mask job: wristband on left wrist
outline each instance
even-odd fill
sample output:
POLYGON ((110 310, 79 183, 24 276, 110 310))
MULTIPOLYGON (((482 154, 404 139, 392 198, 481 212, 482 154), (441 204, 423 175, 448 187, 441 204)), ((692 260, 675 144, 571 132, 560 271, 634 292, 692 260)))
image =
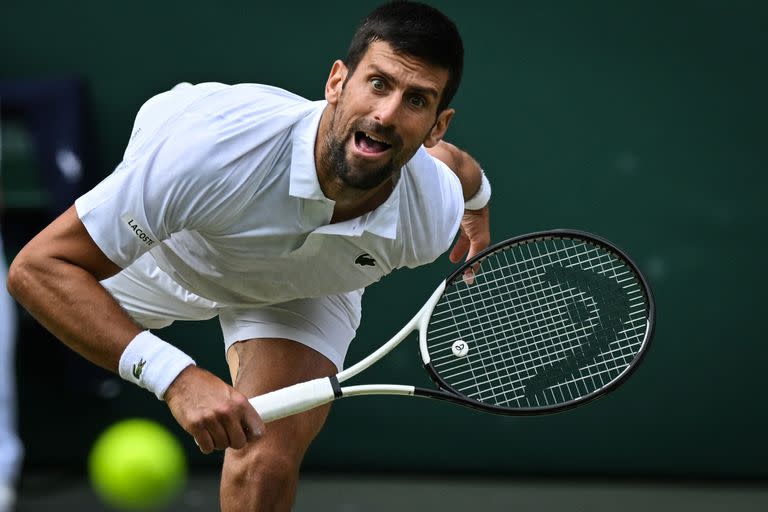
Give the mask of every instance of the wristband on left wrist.
POLYGON ((480 187, 476 193, 469 200, 465 201, 465 210, 479 210, 485 207, 489 202, 491 195, 491 186, 483 170, 481 168, 481 182, 480 187))

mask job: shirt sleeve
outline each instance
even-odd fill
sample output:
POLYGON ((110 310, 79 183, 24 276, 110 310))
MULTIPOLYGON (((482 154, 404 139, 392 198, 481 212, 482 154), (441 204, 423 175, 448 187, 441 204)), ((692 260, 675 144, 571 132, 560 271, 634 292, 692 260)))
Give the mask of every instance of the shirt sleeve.
POLYGON ((143 254, 181 230, 189 229, 206 230, 222 225, 232 208, 225 208, 225 202, 237 193, 231 190, 235 184, 229 179, 231 167, 237 163, 237 157, 212 123, 204 117, 189 114, 179 115, 175 119, 157 118, 145 112, 143 120, 140 113, 124 158, 115 171, 94 188, 76 200, 75 205, 78 215, 94 241, 111 261, 124 268, 143 254))
POLYGON ((444 213, 440 218, 440 232, 441 236, 439 238, 444 244, 440 249, 439 255, 446 251, 451 245, 458 231, 464 212, 464 203, 463 190, 459 178, 444 162, 430 155, 430 159, 435 163, 439 186, 438 190, 444 206, 444 213))
POLYGON ((463 193, 460 181, 454 172, 440 160, 433 157, 422 147, 408 164, 409 170, 408 176, 415 182, 409 195, 410 222, 405 238, 411 241, 405 251, 403 264, 411 268, 432 262, 449 249, 459 228, 464 211, 463 193))

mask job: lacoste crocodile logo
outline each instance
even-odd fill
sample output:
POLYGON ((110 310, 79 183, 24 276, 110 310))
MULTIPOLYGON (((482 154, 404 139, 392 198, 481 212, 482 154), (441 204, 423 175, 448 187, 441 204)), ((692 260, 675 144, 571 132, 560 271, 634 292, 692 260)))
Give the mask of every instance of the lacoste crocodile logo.
POLYGON ((363 253, 355 259, 355 263, 361 266, 375 266, 377 261, 367 253, 363 253))
POLYGON ((145 367, 146 362, 144 359, 140 359, 139 363, 132 366, 132 373, 134 377, 138 380, 139 380, 143 371, 144 365, 145 367))

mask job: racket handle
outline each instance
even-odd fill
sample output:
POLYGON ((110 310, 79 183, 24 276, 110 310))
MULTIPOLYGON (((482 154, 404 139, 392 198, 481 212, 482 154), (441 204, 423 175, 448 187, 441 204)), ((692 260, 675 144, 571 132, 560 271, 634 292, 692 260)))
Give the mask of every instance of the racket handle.
POLYGON ((335 397, 334 390, 330 378, 325 377, 300 383, 248 399, 265 423, 308 410, 333 401, 335 397))

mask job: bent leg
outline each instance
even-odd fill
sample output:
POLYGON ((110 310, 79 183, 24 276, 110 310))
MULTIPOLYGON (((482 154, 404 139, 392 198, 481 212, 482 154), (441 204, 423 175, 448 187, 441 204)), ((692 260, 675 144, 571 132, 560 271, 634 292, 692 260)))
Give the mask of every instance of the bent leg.
MULTIPOLYGON (((258 511, 269 512, 290 511, 294 501, 300 465, 308 446, 319 432, 326 419, 330 406, 326 405, 309 411, 275 421, 266 425, 264 434, 260 439, 249 442, 245 448, 238 450, 228 449, 225 454, 220 491, 222 512, 258 511)), ((253 396, 307 380, 336 374, 336 365, 320 353, 302 344, 285 339, 266 338, 237 342, 228 349, 227 357, 234 386, 247 396, 253 396)))

